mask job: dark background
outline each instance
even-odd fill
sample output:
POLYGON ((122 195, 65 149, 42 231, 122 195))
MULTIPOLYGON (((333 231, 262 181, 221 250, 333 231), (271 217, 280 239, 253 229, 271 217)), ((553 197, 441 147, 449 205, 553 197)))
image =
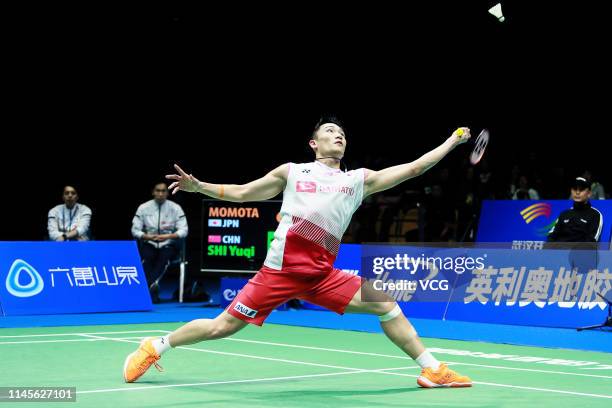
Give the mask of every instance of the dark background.
MULTIPOLYGON (((352 168, 409 162, 442 142, 457 126, 488 127, 493 135, 487 157, 494 171, 505 171, 514 163, 533 158, 544 169, 563 168, 565 180, 557 180, 561 186, 589 167, 608 189, 612 188, 607 141, 609 130, 609 70, 603 56, 609 52, 606 13, 598 2, 558 2, 502 1, 506 22, 500 23, 486 11, 495 1, 417 2, 394 5, 318 5, 308 2, 279 5, 212 4, 190 9, 88 10, 40 10, 5 15, 9 28, 4 64, 7 69, 2 150, 4 191, 0 240, 40 240, 46 233, 46 211, 61 202, 62 186, 72 184, 80 192, 80 201, 93 209, 92 229, 96 239, 130 239, 131 219, 138 205, 150 198, 151 186, 178 163, 204 181, 231 183, 246 182, 285 162, 311 160, 307 139, 320 113, 335 112, 345 121, 348 139, 347 164, 352 168)), ((179 192, 175 199, 186 209, 191 229, 190 248, 199 248, 200 197, 179 192)), ((446 159, 449 170, 465 161, 469 148, 463 146, 446 159)))

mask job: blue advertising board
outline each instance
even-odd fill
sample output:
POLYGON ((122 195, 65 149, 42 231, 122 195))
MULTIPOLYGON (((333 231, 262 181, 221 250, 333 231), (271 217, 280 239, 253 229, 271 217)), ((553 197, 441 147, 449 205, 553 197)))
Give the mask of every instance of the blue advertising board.
POLYGON ((243 287, 247 284, 248 280, 247 278, 235 278, 222 277, 220 284, 220 306, 225 309, 234 299, 243 287))
POLYGON ((383 291, 398 302, 407 316, 492 323, 556 327, 576 327, 603 322, 606 314, 606 304, 597 294, 612 298, 612 252, 588 250, 527 250, 497 249, 488 247, 460 248, 445 248, 410 246, 364 245, 362 249, 362 277, 370 282, 376 290, 383 291))
MULTIPOLYGON (((572 208, 572 200, 547 200, 543 201, 523 200, 484 200, 481 211, 477 235, 477 242, 539 242, 546 241, 547 235, 562 211, 572 208)), ((591 205, 602 213, 604 221, 600 238, 600 243, 610 243, 612 233, 612 200, 592 200, 591 205)), ((605 244, 603 248, 610 248, 605 244)))
POLYGON ((474 270, 459 278, 450 300, 445 319, 454 320, 520 325, 573 328, 601 323, 605 320, 607 305, 599 294, 612 301, 612 252, 608 250, 604 251, 580 250, 544 250, 540 251, 522 250, 486 250, 488 257, 485 268, 481 270, 474 270))
POLYGON ((3 315, 23 315, 96 312, 141 311, 153 310, 151 301, 137 246, 135 241, 90 241, 88 242, 0 242, 0 304, 3 315))

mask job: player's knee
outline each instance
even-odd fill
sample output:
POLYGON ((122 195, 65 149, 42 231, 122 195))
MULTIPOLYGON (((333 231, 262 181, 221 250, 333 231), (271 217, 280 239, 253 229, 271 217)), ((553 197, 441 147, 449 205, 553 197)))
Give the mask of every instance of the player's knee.
POLYGON ((210 339, 218 339, 230 336, 240 330, 242 325, 230 320, 230 321, 222 318, 218 318, 213 320, 213 324, 210 331, 209 336, 210 339))
POLYGON ((366 313, 373 314, 379 316, 383 315, 389 312, 393 309, 395 302, 363 302, 355 306, 361 311, 366 313))
POLYGON ((397 303, 398 302, 388 303, 384 303, 380 302, 380 310, 377 314, 381 322, 389 321, 394 319, 401 315, 402 313, 401 309, 397 303))
POLYGON ((378 315, 383 315, 392 311, 397 304, 396 302, 375 302, 377 303, 372 303, 372 307, 374 308, 374 313, 378 315))

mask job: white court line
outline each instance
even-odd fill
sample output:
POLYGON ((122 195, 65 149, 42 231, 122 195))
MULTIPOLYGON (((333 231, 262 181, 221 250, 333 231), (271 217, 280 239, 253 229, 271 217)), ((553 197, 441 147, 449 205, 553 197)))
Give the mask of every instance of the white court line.
MULTIPOLYGON (((326 348, 311 346, 296 345, 283 343, 270 342, 250 340, 234 338, 226 338, 222 340, 225 340, 259 344, 276 346, 314 350, 354 354, 398 359, 411 360, 409 357, 357 351, 326 348)), ((565 375, 612 379, 612 376, 577 373, 525 368, 488 365, 480 364, 445 361, 450 365, 461 365, 482 367, 486 368, 505 369, 510 370, 534 372, 565 375)))
MULTIPOLYGON (((361 371, 365 369, 348 367, 315 363, 293 360, 281 359, 269 357, 265 357, 238 353, 225 352, 213 350, 201 349, 190 347, 180 346, 176 349, 182 349, 213 354, 216 354, 250 358, 278 362, 283 362, 293 364, 297 364, 320 367, 340 369, 356 371, 361 371)), ((139 341, 117 339, 113 338, 106 338, 85 334, 83 336, 106 339, 115 341, 140 344, 139 341)), ((416 366, 409 366, 401 368, 416 368, 416 366)))
POLYGON ((612 379, 612 376, 577 373, 544 370, 513 367, 500 366, 477 364, 473 363, 455 362, 448 362, 448 364, 457 365, 474 366, 488 368, 503 369, 521 371, 534 372, 552 374, 556 374, 573 376, 592 377, 597 378, 612 379))
MULTIPOLYGON (((88 338, 84 339, 80 338, 78 339, 73 339, 51 340, 25 341, 14 341, 0 342, 0 345, 7 344, 28 344, 47 343, 51 343, 74 342, 84 342, 107 341, 113 338, 88 338)), ((141 339, 144 337, 123 337, 120 339, 141 339)))
POLYGON ((134 331, 120 331, 104 332, 82 333, 65 333, 43 334, 16 335, 0 336, 0 338, 16 338, 39 337, 43 337, 64 336, 79 336, 83 334, 119 334, 142 333, 149 333, 154 332, 158 333, 161 332, 166 333, 169 331, 163 330, 138 330, 134 331))
MULTIPOLYGON (((225 338, 224 340, 286 347, 315 350, 362 355, 409 360, 408 357, 366 352, 309 346, 297 345, 283 343, 269 342, 232 338, 225 338)), ((501 366, 447 361, 448 365, 460 365, 509 370, 575 376, 612 379, 612 376, 566 372, 558 371, 525 368, 501 366)), ((147 333, 156 332, 169 333, 172 331, 152 329, 153 330, 133 331, 96 332, 86 333, 70 333, 42 334, 11 336, 0 336, 1 338, 59 336, 64 335, 80 336, 90 334, 111 334, 134 333, 147 333)), ((76 342, 81 341, 85 342, 109 340, 108 338, 93 338, 89 339, 71 339, 61 340, 39 341, 7 342, 0 342, 0 345, 5 344, 25 344, 42 343, 65 342, 76 342)), ((143 337, 132 337, 135 339, 139 339, 143 337)))
MULTIPOLYGON (((485 385, 499 387, 518 389, 525 390, 540 391, 556 393, 575 395, 580 396, 586 396, 599 398, 612 399, 612 395, 607 395, 584 393, 578 392, 566 391, 554 389, 523 386, 511 385, 495 383, 477 381, 473 381, 473 384, 480 385, 485 385)), ((390 372, 389 371, 399 369, 384 369, 381 373, 385 374, 417 378, 417 375, 406 374, 390 372)))
MULTIPOLYGON (((225 338, 224 340, 286 347, 315 350, 362 355, 409 360, 413 361, 406 356, 399 356, 376 353, 347 350, 288 344, 284 343, 268 342, 234 338, 225 338)), ((575 376, 612 379, 612 376, 566 372, 558 371, 525 368, 489 365, 470 363, 446 361, 450 365, 460 365, 509 370, 575 376)), ((42 337, 49 336, 57 336, 68 335, 75 336, 104 334, 143 333, 159 332, 164 333, 170 333, 172 331, 152 329, 153 330, 101 332, 79 333, 36 334, 30 335, 6 336, 0 336, 0 338, 42 337)), ((109 340, 109 338, 99 338, 95 339, 58 340, 46 341, 0 342, 0 344, 21 344, 63 342, 90 341, 96 341, 109 340)))
POLYGON ((124 391, 135 391, 155 389, 176 387, 199 386, 216 385, 240 383, 251 383, 271 381, 278 381, 299 379, 332 376, 350 375, 353 374, 368 373, 372 370, 358 370, 356 371, 346 371, 334 373, 316 374, 296 376, 259 378, 257 379, 238 380, 207 382, 195 383, 175 384, 151 386, 134 387, 124 388, 105 389, 95 390, 77 391, 76 394, 82 394, 124 391))
MULTIPOLYGON (((389 375, 402 376, 414 378, 418 378, 418 376, 414 375, 389 372, 389 370, 394 370, 411 368, 415 367, 404 367, 389 369, 382 369, 366 370, 357 368, 325 365, 292 360, 278 359, 266 357, 255 356, 237 353, 222 352, 179 346, 178 349, 185 349, 194 351, 243 357, 258 359, 291 363, 295 364, 310 365, 332 368, 338 368, 347 370, 373 373, 389 375)), ((513 385, 484 382, 473 382, 476 384, 526 390, 547 392, 574 395, 601 398, 612 399, 612 395, 605 395, 585 393, 576 392, 545 388, 541 388, 513 385)), ((112 340, 133 343, 137 343, 136 341, 115 339, 109 338, 112 340)), ((95 337, 97 336, 92 336, 86 335, 89 337, 95 337)))

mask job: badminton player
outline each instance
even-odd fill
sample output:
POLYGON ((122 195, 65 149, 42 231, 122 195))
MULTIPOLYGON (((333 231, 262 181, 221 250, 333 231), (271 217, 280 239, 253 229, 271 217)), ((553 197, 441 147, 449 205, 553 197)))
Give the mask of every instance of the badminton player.
POLYGON ((124 380, 133 383, 153 365, 161 371, 158 361, 165 352, 175 347, 231 336, 250 323, 261 326, 273 309, 292 299, 301 299, 324 307, 338 313, 364 313, 376 315, 386 336, 417 363, 423 369, 416 382, 423 387, 468 387, 472 385, 470 378, 458 374, 436 359, 424 346, 414 328, 393 299, 362 283, 360 278, 333 267, 343 234, 347 228, 353 214, 367 196, 393 187, 407 180, 421 175, 437 163, 456 147, 470 138, 469 128, 459 128, 442 144, 414 161, 376 171, 361 169, 344 172, 339 168, 347 146, 347 140, 341 123, 334 118, 322 118, 316 125, 309 144, 315 155, 314 161, 307 163, 289 163, 281 165, 260 179, 242 185, 214 184, 200 181, 175 165, 177 173, 166 177, 174 181, 168 188, 173 191, 195 192, 226 201, 239 202, 266 200, 283 193, 280 221, 263 266, 238 294, 230 305, 214 319, 196 319, 163 337, 144 339, 136 351, 127 356, 124 365, 124 380), (381 301, 362 301, 378 297, 381 301))

